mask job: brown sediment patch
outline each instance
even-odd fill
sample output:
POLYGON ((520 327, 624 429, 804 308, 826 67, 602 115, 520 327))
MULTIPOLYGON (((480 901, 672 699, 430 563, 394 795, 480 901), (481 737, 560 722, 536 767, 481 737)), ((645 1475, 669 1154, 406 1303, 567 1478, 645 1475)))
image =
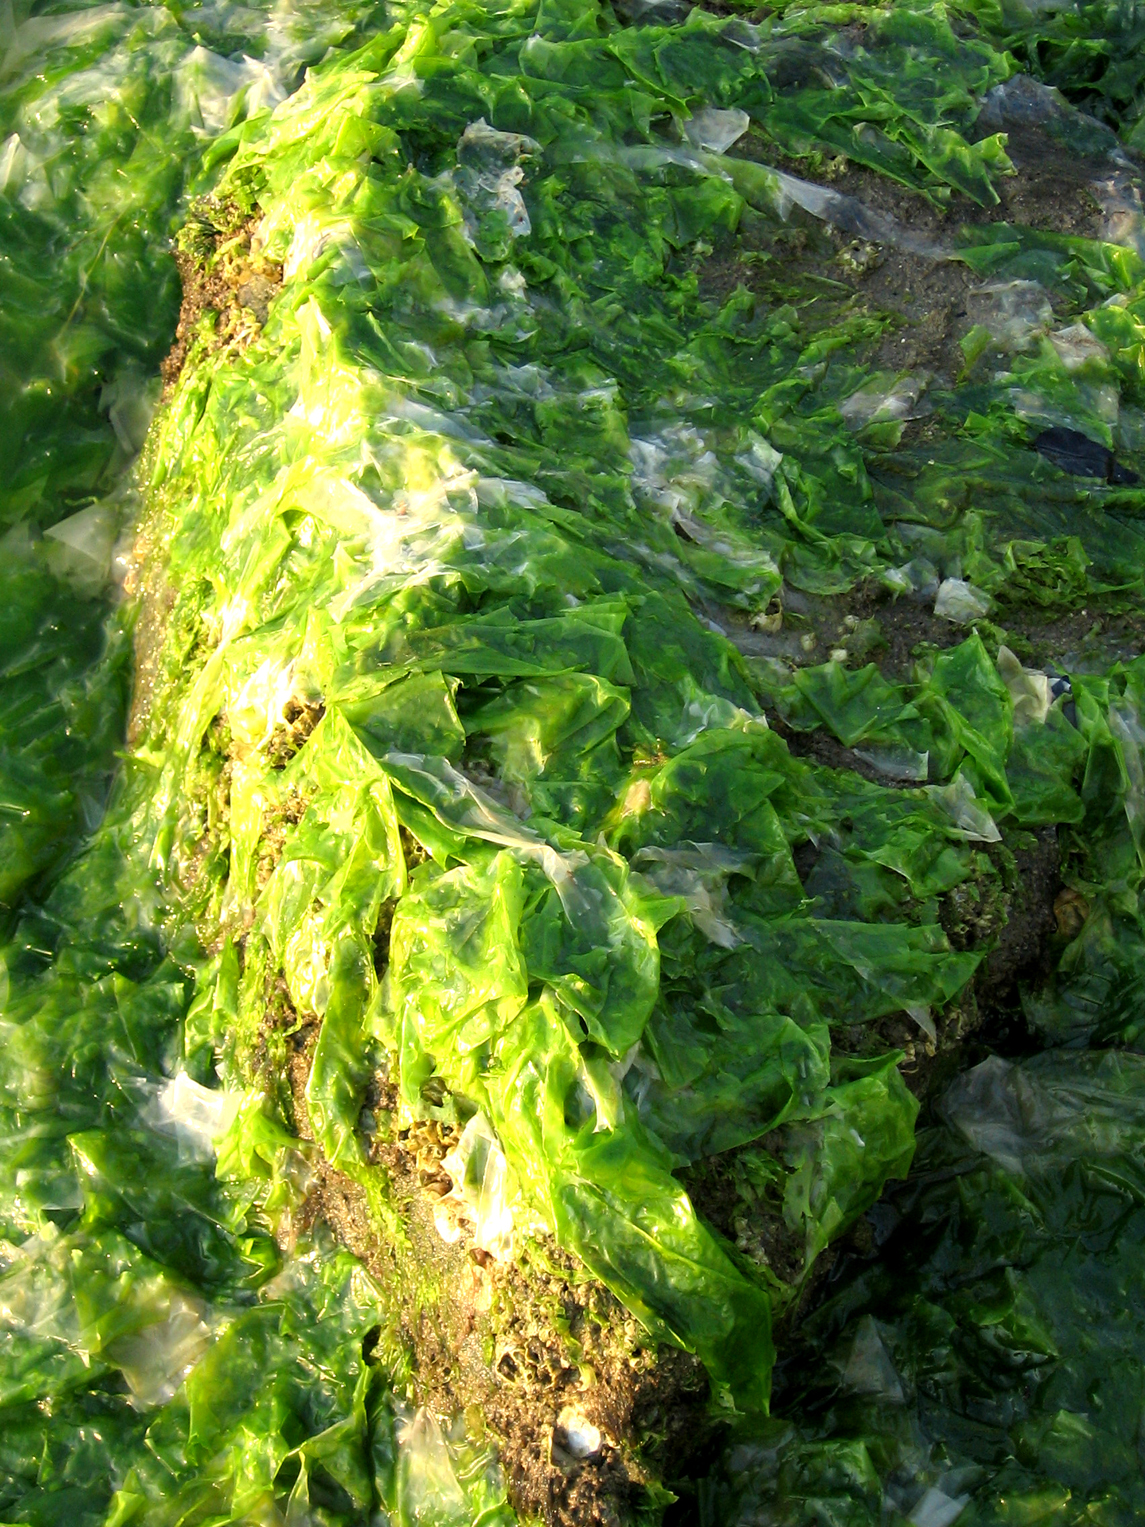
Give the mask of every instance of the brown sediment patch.
MULTIPOLYGON (((182 299, 174 343, 159 367, 163 385, 160 407, 170 399, 193 340, 201 333, 204 318, 212 320, 212 331, 206 342, 209 353, 228 346, 243 350, 257 335, 268 317, 269 304, 282 283, 282 267, 260 255, 257 238, 258 216, 210 197, 193 206, 174 256, 182 284, 182 299)), ((176 592, 167 581, 167 532, 162 489, 152 494, 152 507, 138 528, 123 592, 137 602, 133 636, 135 655, 133 697, 127 732, 128 747, 136 747, 147 727, 153 695, 163 662, 173 660, 168 647, 168 626, 176 604, 176 592)), ((196 642, 202 645, 202 632, 176 656, 186 663, 196 642)), ((153 444, 144 449, 142 476, 147 477, 146 463, 153 444)))
POLYGON ((1029 666, 1064 672, 1097 672, 1107 670, 1114 662, 1129 662, 1145 653, 1145 615, 1138 602, 1117 596, 1089 597, 1085 607, 1072 609, 1004 606, 996 617, 1015 653, 1029 666))
POLYGON ((959 644, 968 634, 966 629, 933 614, 932 604, 902 597, 895 598, 878 584, 866 583, 857 586, 847 598, 847 610, 860 620, 873 620, 877 625, 881 644, 875 655, 880 669, 888 678, 906 679, 912 677, 916 661, 928 649, 942 650, 959 644))
POLYGON ((621 1527, 648 1511, 666 1482, 685 1473, 689 1462, 713 1435, 707 1375, 696 1358, 650 1339, 609 1291, 545 1236, 523 1235, 512 1263, 499 1263, 477 1246, 462 1223, 456 1240, 448 1243, 438 1231, 433 1213, 452 1184, 441 1163, 459 1135, 455 1125, 430 1118, 395 1127, 400 1114, 396 1092, 380 1072, 367 1085, 362 1116, 368 1167, 360 1176, 332 1168, 315 1148, 305 1091, 321 1024, 314 1018, 298 1020, 279 977, 269 997, 262 1031, 251 1057, 251 1070, 279 1094, 298 1139, 310 1142, 308 1182, 300 1208, 279 1230, 286 1239, 321 1222, 369 1269, 385 1299, 389 1328, 404 1352, 412 1400, 447 1418, 463 1413, 470 1430, 496 1443, 514 1506, 521 1516, 558 1527, 621 1527), (570 1411, 600 1433, 600 1446, 585 1457, 571 1449, 560 1419, 570 1411))
MULTIPOLYGON (((971 629, 934 614, 933 599, 896 595, 875 580, 864 580, 843 595, 815 596, 784 590, 785 605, 773 631, 751 626, 740 612, 721 607, 706 609, 747 659, 775 657, 794 667, 819 665, 842 648, 844 666, 855 668, 873 661, 888 680, 911 681, 920 660, 963 642, 971 629)), ((1055 673, 1106 671, 1113 663, 1131 661, 1145 653, 1145 616, 1135 595, 1123 591, 1085 592, 1086 604, 1070 607, 1068 598, 1046 604, 1014 598, 1003 585, 986 622, 979 622, 989 647, 1006 643, 1027 667, 1055 673)), ((809 733, 787 738, 793 752, 838 767, 846 767, 884 784, 894 782, 875 774, 842 745, 807 740, 809 733)))
POLYGON ((272 809, 264 811, 262 828, 259 839, 255 879, 256 888, 260 893, 269 881, 280 859, 287 834, 290 828, 300 821, 305 810, 306 802, 302 795, 292 790, 281 803, 272 809))
POLYGON ((243 349, 257 336, 267 318, 270 303, 283 281, 282 265, 266 260, 259 251, 257 235, 260 216, 213 198, 204 198, 192 208, 175 254, 183 291, 174 344, 161 366, 165 400, 170 394, 182 370, 190 346, 204 318, 213 318, 213 332, 207 344, 211 351, 230 345, 243 349))
POLYGON ((300 750, 324 714, 326 708, 322 702, 291 697, 284 704, 281 722, 277 723, 271 736, 262 749, 267 760, 273 769, 282 769, 300 750))
MULTIPOLYGON (((700 272, 701 291, 721 299, 739 286, 781 296, 781 288, 801 289, 802 307, 809 291, 821 290, 824 311, 848 302, 851 309, 882 317, 888 326, 867 357, 870 364, 887 370, 920 372, 948 385, 961 375, 967 365, 959 342, 972 326, 966 298, 984 280, 960 260, 935 258, 888 242, 872 242, 793 208, 785 225, 747 217, 736 245, 714 253, 700 272)), ((1043 127, 1031 125, 1009 130, 1009 151, 1016 173, 993 177, 999 201, 985 208, 957 192, 943 190, 938 201, 846 158, 816 150, 799 157, 785 152, 756 125, 728 151, 731 158, 749 158, 849 198, 922 244, 953 249, 959 228, 1001 223, 1093 239, 1102 237, 1103 212, 1090 187, 1110 171, 1106 161, 1075 154, 1043 127)), ((784 81, 779 76, 771 82, 782 93, 784 81)))
POLYGON ((781 1283, 793 1287, 803 1274, 805 1257, 804 1237, 786 1225, 778 1206, 761 1206, 756 1195, 746 1196, 740 1170, 744 1158, 762 1153, 777 1158, 782 1142, 782 1130, 774 1131, 762 1140, 744 1147, 704 1158, 679 1174, 698 1213, 751 1261, 770 1270, 781 1283))
MULTIPOLYGON (((828 768, 853 772, 870 782, 889 788, 916 786, 918 781, 888 779, 851 748, 845 746, 823 727, 810 731, 797 731, 790 727, 777 715, 769 711, 766 718, 772 730, 785 741, 791 755, 828 768)), ((806 862, 806 855, 818 856, 813 844, 807 843, 798 846, 794 851, 796 865, 801 877, 812 868, 812 862, 806 862)))
POLYGON ((845 156, 813 151, 801 157, 787 153, 755 127, 730 152, 755 159, 848 196, 920 238, 937 243, 945 233, 962 226, 1003 222, 1086 238, 1099 238, 1103 212, 1090 187, 1110 170, 1107 160, 1076 154, 1039 124, 1007 127, 1007 151, 1016 173, 995 174, 992 178, 999 200, 986 207, 955 190, 940 191, 941 203, 845 156))
POLYGON ((979 1001, 987 1012, 1002 1005, 1017 1006, 1017 983, 1045 980, 1052 972, 1051 944, 1057 933, 1054 907, 1061 888, 1061 856, 1057 828, 1051 826, 1013 835, 1007 849, 1011 862, 1006 869, 1006 902, 1004 922, 997 931, 993 945, 978 974, 976 985, 979 1001))

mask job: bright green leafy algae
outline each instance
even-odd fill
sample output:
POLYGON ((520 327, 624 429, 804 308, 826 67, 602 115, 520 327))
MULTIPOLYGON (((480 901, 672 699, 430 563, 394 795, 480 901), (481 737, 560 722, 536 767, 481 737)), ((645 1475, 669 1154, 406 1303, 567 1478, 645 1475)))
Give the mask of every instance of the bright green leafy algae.
MULTIPOLYGON (((734 648, 703 630, 668 584, 704 587, 710 558, 683 559, 665 519, 640 513, 630 491, 625 416, 643 401, 634 363, 651 332, 700 356, 711 317, 692 303, 660 255, 661 286, 644 277, 648 324, 630 334, 590 327, 573 353, 564 320, 550 337, 503 238, 480 261, 482 219, 463 172, 479 163, 524 233, 518 162, 552 142, 558 167, 567 161, 551 112, 573 113, 585 156, 608 163, 600 130, 566 93, 528 87, 507 128, 492 128, 500 75, 420 64, 416 92, 405 76, 451 23, 441 16, 386 60, 380 43, 321 75, 240 149, 217 193, 258 200, 263 248, 286 273, 263 339, 244 356, 195 367, 158 435, 154 481, 180 510, 167 574, 194 604, 209 652, 169 722, 159 690, 154 728, 161 853, 174 876, 189 859, 228 860, 225 886, 195 885, 224 938, 249 925, 243 960, 259 990, 265 970, 251 944, 264 938, 298 1012, 325 1017, 307 1096, 318 1139, 331 1160, 353 1161, 353 1057, 371 1029, 395 1058, 406 1106, 416 1109, 430 1075, 494 1125, 528 1212, 599 1274, 651 1326, 699 1352, 729 1397, 751 1408, 766 1400, 769 1298, 698 1221, 672 1173, 714 1125, 718 1147, 752 1140, 784 1120, 814 1121, 823 1142, 850 1106, 871 1112, 872 1147, 839 1171, 860 1181, 832 1188, 831 1148, 816 1166, 792 1166, 789 1213, 814 1252, 908 1163, 914 1104, 892 1067, 829 1065, 831 1019, 853 1025, 951 999, 974 972, 975 957, 955 954, 932 918, 910 926, 818 921, 790 859, 832 799, 766 730, 734 648), (252 838, 219 839, 184 811, 181 781, 217 714, 231 729, 231 822, 254 824, 252 838), (681 1070, 669 1057, 726 1023, 753 1077, 738 1130, 717 1119, 727 1082, 721 1065, 681 1070), (595 766, 585 788, 529 716, 558 705, 557 675, 582 675, 574 698, 595 766), (244 867, 267 807, 292 792, 306 807, 259 895, 244 867), (428 175, 406 162, 396 130, 422 130, 457 115, 459 172, 428 175), (324 717, 281 776, 264 754, 289 700, 325 705, 324 717), (666 1070, 694 1099, 693 1139, 646 1123, 666 1070), (516 377, 528 384, 534 427, 489 434, 483 412, 516 377), (394 899, 386 983, 377 988, 369 944, 383 901, 394 899), (353 825, 368 872, 361 899, 350 889, 358 853, 339 846, 334 814, 353 825), (405 887, 398 824, 433 856, 405 887), (656 1014, 662 957, 671 958, 674 1018, 656 1014), (783 1078, 786 1031, 806 1035, 806 1059, 783 1078), (402 705, 401 689, 437 675, 437 701, 402 705), (714 891, 727 910, 705 922, 688 904, 714 891), (195 486, 176 477, 183 440, 194 441, 195 486)), ((564 172, 540 183, 529 257, 575 312, 600 278, 598 248, 612 249, 619 280, 627 258, 612 242, 632 218, 672 231, 678 213, 660 178, 615 155, 584 254, 555 226, 564 172)), ((780 583, 772 558, 743 553, 752 574, 730 596, 758 609, 780 583)), ((734 219, 738 200, 702 169, 688 201, 734 219)), ((959 831, 921 797, 907 806, 938 850, 959 831)), ((501 19, 523 62, 543 55, 525 13, 501 19)), ((970 854, 952 849, 946 885, 971 874, 970 854)), ((760 351, 749 332, 739 365, 754 368, 760 351)))
MULTIPOLYGON (((175 1079, 189 991, 186 969, 163 959, 153 928, 157 906, 138 849, 126 864, 110 825, 5 949, 2 1088, 3 1355, 0 1492, 5 1519, 31 1522, 238 1519, 284 1510, 332 1521, 363 1520, 380 1510, 396 1522, 509 1519, 495 1466, 469 1443, 395 1403, 386 1369, 363 1361, 377 1327, 378 1296, 350 1257, 300 1244, 285 1266, 261 1208, 272 1171, 296 1153, 258 1106, 175 1079), (212 1139, 231 1130, 217 1171, 212 1139)), ((101 597, 118 529, 131 505, 114 483, 141 443, 158 385, 148 379, 171 336, 176 285, 164 238, 198 142, 292 84, 302 64, 354 30, 354 14, 290 16, 199 19, 197 38, 162 8, 106 7, 0 20, 5 47, 1 349, 6 528, 2 669, 0 899, 15 916, 21 896, 97 825, 126 714, 128 641, 101 597), (267 61, 241 60, 244 44, 267 61), (234 64, 205 43, 239 55, 234 64)))
POLYGON ((129 889, 109 828, 7 952, 10 989, 5 1012, 3 1089, 5 1266, 0 1281, 5 1338, 0 1383, 4 1411, 3 1486, 6 1513, 22 1521, 235 1519, 293 1504, 340 1521, 363 1519, 380 1505, 401 1522, 418 1520, 429 1488, 452 1496, 455 1519, 496 1520, 503 1495, 492 1467, 461 1440, 448 1441, 392 1404, 386 1369, 363 1361, 364 1339, 377 1328, 378 1297, 359 1265, 330 1246, 298 1247, 285 1265, 268 1229, 290 1197, 290 1162, 302 1163, 292 1141, 261 1112, 261 1100, 208 1091, 173 1070, 187 1003, 187 980, 143 932, 132 933, 115 914, 102 942, 82 943, 73 933, 43 972, 63 908, 95 927, 100 910, 93 889, 122 873, 109 892, 116 900, 129 889))
MULTIPOLYGON (((971 988, 1033 832, 1057 828, 1082 927, 1025 1005, 1054 1039, 1136 1038, 1144 788, 1138 664, 1051 654, 1070 695, 1054 693, 1032 610, 1124 609, 1141 587, 1140 488, 1101 459, 1078 475, 1030 448, 1048 428, 1080 431, 1130 469, 1141 452, 1141 259, 1126 242, 990 222, 947 228, 930 251, 974 274, 957 372, 888 371, 877 359, 889 317, 781 261, 792 199, 865 238, 877 225, 758 159, 839 152, 941 205, 992 206, 1011 171, 982 99, 1013 113, 1015 57, 1001 49, 1038 23, 907 5, 625 23, 605 6, 453 3, 384 13, 169 15, 162 7, 36 13, 4 63, 4 429, 22 442, 4 493, 8 522, 72 526, 12 571, 14 659, 1 763, 13 824, 0 843, 9 906, 94 823, 123 712, 121 637, 103 648, 98 605, 61 638, 59 610, 76 584, 98 588, 123 516, 115 475, 143 439, 151 377, 172 330, 174 283, 163 240, 183 196, 207 192, 181 241, 188 270, 209 277, 236 226, 280 270, 263 318, 236 332, 206 318, 150 439, 143 483, 148 541, 172 595, 141 732, 103 829, 19 926, 7 955, 3 1406, 11 1519, 496 1520, 507 1513, 497 1471, 462 1437, 405 1414, 395 1371, 364 1361, 379 1296, 346 1255, 324 1246, 278 1251, 315 1151, 379 1200, 361 1104, 372 1076, 395 1086, 400 1119, 481 1117, 504 1165, 513 1236, 552 1239, 598 1275, 652 1334, 694 1350, 725 1412, 766 1409, 774 1315, 795 1302, 816 1259, 911 1164, 917 1103, 903 1080, 901 1033, 926 1038, 971 988), (860 659, 765 639, 778 610, 791 631, 802 607, 877 588, 967 628, 964 638, 887 674, 860 659), (254 1058, 273 987, 298 1021, 321 1023, 304 1093, 315 1146, 295 1140, 261 1091, 254 1058), (784 1227, 789 1261, 750 1254, 750 1235, 733 1247, 695 1207, 681 1174, 739 1150, 757 1213, 784 1227), (782 735, 832 735, 854 769, 795 757, 782 735), (728 258, 736 280, 711 296, 708 257, 728 258), (968 936, 951 909, 977 908, 986 937, 968 936)), ((898 1467, 830 1420, 798 1446, 829 1470, 850 1470, 856 1511, 918 1511, 879 1477, 898 1467)), ((796 1522, 837 1510, 786 1431, 777 1507, 767 1468, 708 1499, 730 1520, 753 1490, 796 1522)), ((1073 1397, 1045 1403, 1012 1445, 1040 1457, 1105 1446, 1073 1397)), ((956 1448, 942 1477, 918 1464, 909 1480, 958 1501, 991 1449, 956 1448)), ((1061 103, 1059 130, 1126 174, 1107 139, 1061 103)), ((1084 1489, 1062 1464, 1026 1465, 1037 1491, 1084 1489)), ((1085 101, 1093 75, 1057 60, 1045 77, 1085 101)), ((972 1481, 983 1512, 1004 1486, 972 1481)))
POLYGON ((3 379, 3 431, 9 447, 0 507, 3 524, 28 521, 45 528, 106 493, 122 463, 140 448, 158 389, 156 369, 169 343, 178 307, 178 280, 166 246, 185 186, 199 172, 201 147, 242 117, 269 109, 296 81, 302 69, 371 14, 367 6, 308 7, 305 14, 206 6, 188 20, 165 6, 30 6, 19 0, 6 8, 0 93, 0 293, 0 375, 3 379))

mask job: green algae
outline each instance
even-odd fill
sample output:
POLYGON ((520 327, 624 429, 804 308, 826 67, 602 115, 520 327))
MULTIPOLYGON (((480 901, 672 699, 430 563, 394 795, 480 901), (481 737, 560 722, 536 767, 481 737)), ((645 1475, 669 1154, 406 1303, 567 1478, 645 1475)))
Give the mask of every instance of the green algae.
MULTIPOLYGON (((1033 72, 1090 106, 1095 72, 1062 37, 1072 23, 910 5, 620 22, 607 7, 457 4, 293 19, 283 35, 220 17, 193 37, 165 9, 113 7, 28 19, 6 64, 5 292, 6 432, 21 443, 3 513, 33 530, 13 586, 32 612, 98 586, 131 503, 114 496, 93 542, 72 521, 106 496, 141 437, 153 371, 174 325, 174 279, 163 241, 192 194, 247 218, 283 281, 241 340, 223 343, 204 320, 148 443, 144 528, 172 604, 146 719, 101 831, 49 894, 42 879, 95 822, 123 712, 122 639, 101 650, 97 608, 53 650, 30 615, 13 690, 7 899, 35 889, 13 934, 5 1015, 12 1354, 12 1511, 123 1516, 412 1513, 401 1472, 436 1458, 434 1521, 503 1510, 489 1466, 440 1434, 393 1452, 387 1382, 360 1355, 371 1297, 345 1257, 306 1253, 284 1283, 272 1237, 305 1154, 271 1100, 245 1092, 270 977, 281 977, 295 1013, 320 1024, 305 1100, 324 1160, 371 1184, 360 1110, 371 1072, 388 1071, 406 1117, 484 1118, 505 1165, 503 1210, 581 1259, 650 1331, 701 1355, 725 1413, 767 1408, 772 1318, 797 1299, 817 1259, 912 1162, 916 1107, 880 1025, 906 1016, 922 1033, 969 992, 987 947, 952 947, 944 897, 990 898, 1001 873, 980 846, 1055 827, 1082 926, 1025 1007, 1045 1036, 1133 1043, 1140 943, 1141 729, 1136 661, 1031 668, 1029 611, 1129 607, 1140 589, 1141 258, 1133 242, 982 222, 947 227, 927 257, 966 266, 980 285, 957 374, 888 373, 876 359, 889 316, 829 287, 769 288, 790 216, 899 237, 761 159, 841 155, 938 205, 992 206, 1012 169, 1003 136, 975 126, 984 97, 1011 82, 1037 27, 1054 40, 1033 72), (928 652, 909 676, 753 640, 798 603, 870 590, 932 602, 978 633, 928 652), (677 1174, 708 1156, 771 1140, 765 1199, 801 1248, 794 1271, 743 1256, 698 1215, 677 1174), (198 1158, 155 1101, 183 1070, 207 1089, 198 1158), (1052 428, 1079 431, 1120 465, 1079 477, 1034 447, 1052 428), (791 733, 831 734, 867 775, 794 756, 767 716, 791 733), (34 135, 53 90, 71 104, 50 144, 34 135), (49 1447, 27 1408, 62 1395, 49 1447), (331 1356, 313 1348, 317 1299, 329 1299, 331 1356), (737 272, 730 292, 709 294, 713 255, 737 272), (221 1374, 253 1376, 222 1405, 221 1374), (84 1441, 90 1414, 115 1442, 84 1441)), ((1043 96, 1043 114, 1112 173, 1130 174, 1100 129, 1043 96)), ((183 252, 207 276, 216 255, 190 236, 183 252)))

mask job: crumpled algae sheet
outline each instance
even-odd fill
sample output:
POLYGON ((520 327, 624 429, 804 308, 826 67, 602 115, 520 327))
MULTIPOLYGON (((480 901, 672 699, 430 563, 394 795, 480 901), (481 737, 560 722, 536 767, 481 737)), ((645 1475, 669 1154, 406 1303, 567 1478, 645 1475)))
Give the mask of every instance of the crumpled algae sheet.
MULTIPOLYGON (((384 1076, 396 1127, 430 1118, 457 1135, 456 1190, 482 1256, 509 1263, 526 1242, 555 1243, 606 1285, 649 1334, 697 1354, 740 1444, 690 1504, 717 1520, 1075 1520, 1104 1490, 1113 1521, 1139 1491, 1137 1454, 1055 1380, 1091 1316, 1061 1311, 1061 1266, 1001 1278, 1032 1330, 1023 1403, 989 1419, 932 1376, 948 1347, 913 1323, 912 1387, 898 1376, 870 1293, 847 1357, 816 1379, 901 1408, 911 1447, 858 1407, 829 1409, 786 1384, 793 1420, 766 1424, 778 1322, 797 1312, 819 1259, 911 1165, 926 1068, 999 1013, 1044 1044, 1132 1046, 1138 1036, 1145 842, 1145 668, 1141 664, 1145 289, 1132 20, 1098 5, 1040 15, 973 5, 829 6, 747 13, 459 0, 428 7, 23 7, 6 13, 0 193, 6 607, 0 865, 7 920, 3 1085, 0 1476, 7 1519, 507 1521, 505 1486, 489 1448, 409 1407, 400 1378, 362 1356, 377 1301, 361 1266, 321 1237, 282 1249, 315 1155, 383 1200, 366 1089, 384 1076), (966 292, 947 350, 903 367, 888 360, 904 320, 855 284, 889 252, 966 292), (300 1141, 255 1057, 270 992, 318 1029, 304 1092, 312 1140, 300 1141), (1083 171, 1087 227, 1025 224, 1005 201, 1031 134, 1083 171), (986 997, 983 976, 1021 900, 1028 856, 1052 841, 1055 861, 1037 954, 986 997), (714 1157, 740 1164, 740 1218, 718 1229, 689 1185, 714 1157), (888 634, 903 609, 920 622, 905 663, 888 634), (131 621, 140 669, 124 756, 131 621), (785 1260, 752 1242, 760 1222, 782 1227, 785 1260)), ((1004 1215, 1028 1166, 981 1134, 964 1077, 941 1106, 964 1142, 957 1213, 996 1221, 996 1266, 1018 1266, 1004 1215)), ((907 1303, 943 1279, 942 1320, 1005 1326, 996 1304, 946 1295, 983 1275, 970 1234, 950 1234, 941 1265, 853 1243, 907 1303)), ((1089 1170, 1130 1214, 1133 1173, 1087 1166, 1090 1143, 1075 1130, 1022 1206, 1050 1238, 1089 1170)), ((1045 1068, 1115 1079, 1115 1122, 1138 1107, 1132 1058, 1088 1051, 1076 1062, 986 1060, 989 1086, 1042 1087, 1045 1068)), ((947 1167, 900 1192, 926 1225, 952 1216, 947 1167)), ((1126 1246, 1112 1233, 1088 1250, 1097 1280, 1120 1277, 1126 1246)), ((996 1391, 1018 1361, 1001 1338, 975 1359, 996 1391)), ((824 1313, 790 1340, 843 1340, 824 1313)))

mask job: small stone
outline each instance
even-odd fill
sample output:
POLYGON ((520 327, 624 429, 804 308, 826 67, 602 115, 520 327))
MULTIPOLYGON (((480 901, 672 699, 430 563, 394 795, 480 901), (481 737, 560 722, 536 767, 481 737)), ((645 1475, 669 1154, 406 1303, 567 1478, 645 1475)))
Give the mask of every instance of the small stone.
POLYGON ((237 296, 241 306, 250 310, 260 325, 265 324, 268 314, 270 301, 276 290, 275 285, 257 272, 251 276, 238 287, 237 296))
POLYGON ((602 1444, 602 1434, 598 1428, 574 1407, 566 1406, 558 1415, 552 1438, 552 1451, 555 1462, 562 1453, 577 1461, 588 1458, 599 1452, 602 1444))
POLYGON ((782 629, 782 611, 762 613, 753 617, 750 624, 757 630, 765 634, 774 635, 779 634, 782 629))

